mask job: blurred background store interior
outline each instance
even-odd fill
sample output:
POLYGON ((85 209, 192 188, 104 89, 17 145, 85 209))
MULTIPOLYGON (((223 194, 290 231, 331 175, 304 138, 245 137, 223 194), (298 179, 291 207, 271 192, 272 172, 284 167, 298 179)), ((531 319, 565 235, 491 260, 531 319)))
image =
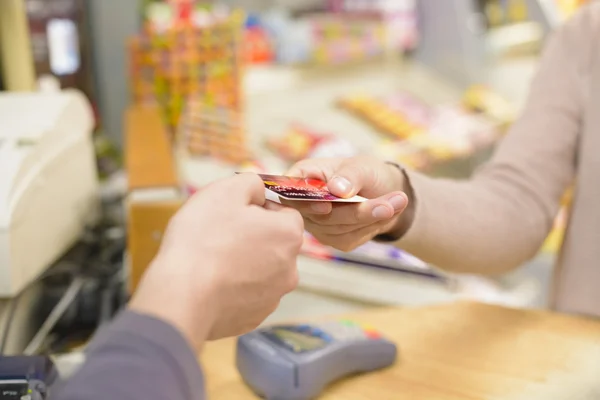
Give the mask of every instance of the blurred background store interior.
MULTIPOLYGON (((484 161, 522 110, 545 41, 584 1, 569 0, 226 0, 209 2, 105 0, 0 0, 0 98, 26 91, 72 89, 82 92, 94 111, 92 136, 103 215, 97 224, 62 240, 60 254, 45 261, 44 270, 78 263, 89 268, 78 301, 45 338, 44 347, 64 350, 92 331, 118 309, 156 251, 169 214, 163 202, 180 201, 208 182, 241 170, 282 173, 296 161, 308 157, 374 155, 438 176, 467 177, 484 161)), ((524 308, 546 308, 554 261, 564 228, 564 209, 539 255, 518 270, 494 279, 475 276, 449 275, 391 246, 371 243, 346 254, 321 245, 308 235, 298 264, 301 280, 299 290, 287 296, 268 322, 314 317, 385 306, 418 306, 470 299, 524 308)), ((10 327, 9 349, 19 352, 72 282, 62 279, 30 281, 19 297, 17 317, 10 327)), ((0 322, 8 321, 16 293, 0 299, 0 322)), ((0 157, 6 134, 0 127, 0 157)), ((0 226, 1 231, 11 232, 11 226, 0 226)))

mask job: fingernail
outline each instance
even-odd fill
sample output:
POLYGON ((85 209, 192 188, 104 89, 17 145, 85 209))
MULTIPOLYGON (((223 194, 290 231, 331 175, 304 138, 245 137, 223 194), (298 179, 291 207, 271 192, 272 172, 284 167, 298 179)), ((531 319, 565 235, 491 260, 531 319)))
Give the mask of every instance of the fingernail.
POLYGON ((406 198, 400 195, 396 195, 389 199, 389 203, 391 204, 395 211, 399 211, 403 209, 406 205, 406 198))
POLYGON ((388 208, 380 205, 374 208, 372 214, 374 218, 379 219, 385 219, 390 217, 390 212, 388 208))
POLYGON ((352 190, 352 184, 346 179, 342 177, 334 177, 330 183, 330 185, 334 188, 337 193, 342 194, 349 194, 352 190))
POLYGON ((311 205, 312 212, 313 211, 321 214, 328 213, 330 210, 330 206, 326 203, 315 203, 311 205))

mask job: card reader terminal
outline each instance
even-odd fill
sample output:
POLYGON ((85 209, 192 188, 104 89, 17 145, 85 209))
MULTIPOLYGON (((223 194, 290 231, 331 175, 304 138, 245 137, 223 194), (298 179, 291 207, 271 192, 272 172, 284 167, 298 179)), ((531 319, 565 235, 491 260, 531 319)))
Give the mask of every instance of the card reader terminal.
POLYGON ((51 359, 44 356, 16 356, 12 357, 0 357, 0 400, 42 400, 47 398, 50 387, 58 378, 58 373, 51 359))
POLYGON ((377 370, 390 366, 395 362, 397 354, 396 345, 382 337, 377 331, 357 324, 351 321, 336 321, 317 325, 296 325, 276 326, 260 329, 240 337, 237 343, 236 365, 245 383, 258 395, 268 400, 308 400, 316 398, 328 384, 349 375, 377 370))

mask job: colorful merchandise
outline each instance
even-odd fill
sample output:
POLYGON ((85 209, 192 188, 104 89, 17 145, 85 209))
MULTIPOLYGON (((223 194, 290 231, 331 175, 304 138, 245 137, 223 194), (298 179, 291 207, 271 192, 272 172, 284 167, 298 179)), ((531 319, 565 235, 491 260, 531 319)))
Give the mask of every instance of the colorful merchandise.
POLYGON ((144 24, 149 25, 156 30, 165 30, 175 26, 183 26, 193 24, 197 26, 203 26, 227 14, 227 9, 223 6, 213 4, 211 0, 142 0, 141 8, 144 24))
POLYGON ((314 149, 317 144, 325 139, 325 135, 312 130, 303 125, 298 124, 294 124, 284 136, 280 137, 272 138, 267 141, 267 147, 283 159, 290 162, 296 162, 308 158, 309 153, 314 149))
POLYGON ((386 38, 386 49, 393 51, 408 51, 417 47, 419 36, 417 18, 417 4, 416 0, 329 0, 329 7, 331 11, 345 16, 360 15, 366 15, 377 16, 382 22, 386 38))
POLYGON ((371 124, 379 131, 392 139, 399 140, 403 140, 422 133, 425 128, 419 121, 415 122, 408 120, 404 114, 399 112, 397 108, 398 104, 394 101, 388 105, 385 101, 373 97, 360 95, 346 97, 339 100, 338 105, 342 108, 371 124))
POLYGON ((194 99, 189 100, 178 128, 178 138, 189 153, 194 156, 209 156, 233 164, 240 164, 248 161, 250 157, 247 148, 243 117, 240 111, 232 108, 222 107, 206 103, 201 99, 194 99))
POLYGON ((247 18, 244 36, 245 61, 251 64, 258 64, 269 63, 273 61, 274 57, 273 51, 268 34, 263 27, 262 27, 258 18, 253 16, 247 18))
POLYGON ((516 110, 511 104, 486 86, 482 85, 474 85, 467 90, 463 96, 462 105, 469 111, 473 113, 481 114, 497 123, 502 130, 506 130, 516 120, 516 110))
POLYGON ((329 12, 306 15, 300 18, 295 18, 288 13, 280 11, 270 11, 261 16, 261 22, 268 34, 275 50, 277 62, 284 64, 300 64, 337 65, 364 61, 390 54, 400 54, 416 47, 417 41, 416 8, 415 0, 394 0, 385 4, 377 1, 367 2, 368 8, 357 9, 350 4, 341 6, 331 3, 329 12))
POLYGON ((261 15, 261 23, 265 30, 268 34, 274 51, 274 61, 280 64, 286 65, 297 64, 305 64, 309 63, 312 57, 314 44, 314 40, 312 32, 312 26, 304 19, 293 19, 290 13, 283 10, 272 10, 261 15))
POLYGON ((369 59, 384 55, 386 51, 386 33, 385 26, 382 21, 376 18, 355 18, 328 15, 311 19, 314 41, 314 47, 311 61, 317 64, 334 65, 369 59))
POLYGON ((167 125, 175 129, 186 102, 190 97, 209 106, 227 108, 239 112, 242 107, 241 84, 243 69, 243 28, 245 19, 243 14, 238 11, 227 14, 220 13, 208 14, 212 19, 201 24, 196 21, 166 25, 157 28, 156 20, 149 21, 142 32, 129 42, 130 77, 132 100, 135 103, 158 105, 162 107, 167 125))
POLYGON ((333 134, 320 132, 311 129, 304 125, 294 123, 286 134, 280 137, 272 138, 267 141, 267 147, 281 158, 291 163, 299 161, 303 159, 312 158, 343 157, 351 157, 357 155, 356 149, 347 141, 333 134))
POLYGON ((459 158, 468 157, 479 149, 488 147, 496 141, 500 131, 498 123, 484 114, 473 112, 461 105, 450 104, 432 107, 405 92, 381 98, 366 96, 350 96, 339 100, 340 106, 356 115, 370 124, 386 136, 386 140, 381 143, 377 151, 389 159, 394 159, 416 169, 425 169, 438 162, 459 158))

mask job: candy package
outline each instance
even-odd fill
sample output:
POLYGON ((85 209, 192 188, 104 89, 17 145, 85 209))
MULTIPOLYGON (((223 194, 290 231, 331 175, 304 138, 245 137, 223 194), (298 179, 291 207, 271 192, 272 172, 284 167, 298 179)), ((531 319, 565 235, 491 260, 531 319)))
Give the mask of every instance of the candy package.
POLYGON ((307 158, 313 149, 321 142, 326 139, 326 136, 310 129, 303 125, 298 124, 294 124, 283 136, 269 139, 267 142, 267 147, 283 159, 289 162, 295 162, 307 158))

